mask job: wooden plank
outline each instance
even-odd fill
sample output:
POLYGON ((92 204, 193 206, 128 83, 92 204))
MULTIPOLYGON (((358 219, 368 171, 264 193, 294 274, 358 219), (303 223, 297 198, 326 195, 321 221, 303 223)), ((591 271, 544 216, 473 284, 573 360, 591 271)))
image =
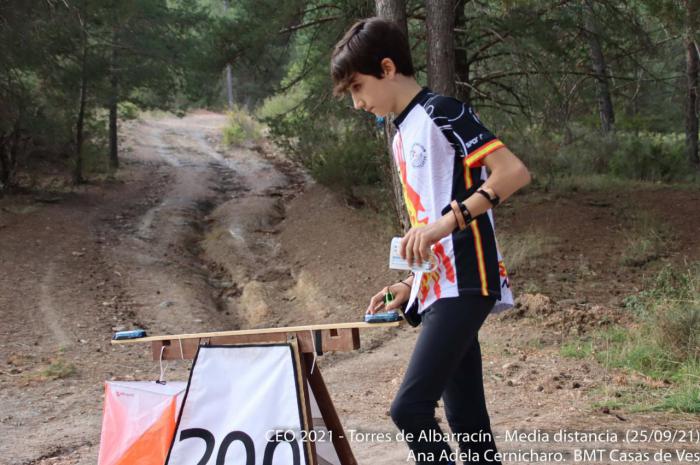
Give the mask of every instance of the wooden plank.
POLYGON ((269 333, 219 336, 197 339, 182 339, 151 341, 153 360, 157 361, 161 359, 161 349, 163 360, 169 360, 192 359, 196 353, 198 345, 202 344, 223 345, 254 343, 274 343, 287 342, 292 336, 298 340, 300 352, 313 354, 315 349, 321 352, 350 351, 359 349, 360 343, 359 330, 355 328, 335 330, 321 330, 322 342, 319 348, 315 342, 312 331, 303 331, 290 334, 286 333, 269 333))
POLYGON ((153 360, 159 361, 161 357, 161 350, 164 346, 162 357, 163 360, 170 360, 193 359, 200 344, 227 345, 253 343, 282 343, 287 342, 287 335, 282 333, 277 334, 252 335, 223 336, 199 339, 186 339, 155 341, 151 343, 153 360))
POLYGON ((336 323, 312 325, 286 327, 225 331, 171 335, 152 336, 136 339, 116 340, 112 340, 111 344, 115 345, 130 344, 169 340, 202 339, 223 336, 230 336, 277 333, 294 333, 302 331, 327 330, 336 329, 364 329, 379 328, 398 327, 401 322, 380 323, 350 322, 348 323, 336 323))
MULTIPOLYGON (((339 459, 342 465, 357 465, 357 462, 352 451, 348 438, 345 434, 341 423, 334 406, 328 390, 321 374, 320 368, 316 364, 313 373, 307 372, 309 383, 323 417, 326 427, 331 433, 332 441, 339 459)), ((312 366, 313 358, 313 354, 302 354, 306 362, 305 364, 308 370, 312 366)))

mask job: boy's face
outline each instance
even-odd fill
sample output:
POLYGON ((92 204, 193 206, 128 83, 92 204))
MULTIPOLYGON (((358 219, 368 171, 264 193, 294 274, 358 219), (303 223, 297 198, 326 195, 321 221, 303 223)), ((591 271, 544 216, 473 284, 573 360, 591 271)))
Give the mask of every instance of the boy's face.
POLYGON ((393 111, 394 104, 388 78, 379 79, 372 75, 355 73, 349 87, 349 91, 351 95, 355 109, 361 109, 374 114, 377 116, 384 117, 388 114, 393 111))

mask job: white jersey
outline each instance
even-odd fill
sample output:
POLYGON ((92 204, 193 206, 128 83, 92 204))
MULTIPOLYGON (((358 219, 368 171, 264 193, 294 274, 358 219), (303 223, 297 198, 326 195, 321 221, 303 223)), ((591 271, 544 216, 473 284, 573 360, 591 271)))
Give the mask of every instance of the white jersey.
MULTIPOLYGON (((474 193, 488 176, 482 159, 505 145, 481 124, 471 107, 455 99, 435 94, 424 87, 394 121, 397 131, 393 141, 394 158, 401 180, 404 198, 412 226, 417 227, 435 222, 449 209, 450 200, 463 201, 474 193)), ((487 214, 478 216, 464 231, 457 231, 435 243, 432 249, 438 260, 438 267, 432 272, 416 273, 406 312, 421 313, 439 298, 471 294, 497 297, 497 301, 492 313, 503 311, 513 306, 513 298, 506 269, 497 245, 492 211, 488 210, 487 214)))

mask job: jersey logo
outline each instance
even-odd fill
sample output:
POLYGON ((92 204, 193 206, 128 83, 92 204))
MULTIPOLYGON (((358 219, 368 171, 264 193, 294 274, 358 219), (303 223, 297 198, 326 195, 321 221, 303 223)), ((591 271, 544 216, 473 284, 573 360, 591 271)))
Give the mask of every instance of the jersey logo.
POLYGON ((467 141, 465 145, 468 151, 472 146, 483 140, 485 134, 481 133, 479 135, 467 141))
POLYGON ((425 147, 418 143, 414 143, 411 148, 409 155, 409 157, 411 164, 414 168, 421 168, 425 165, 426 157, 427 159, 426 151, 425 147))

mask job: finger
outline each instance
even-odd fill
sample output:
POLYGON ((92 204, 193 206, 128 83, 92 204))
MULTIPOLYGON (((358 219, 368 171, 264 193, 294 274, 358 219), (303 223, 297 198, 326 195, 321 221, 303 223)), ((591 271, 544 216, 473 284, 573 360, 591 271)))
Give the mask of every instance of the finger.
POLYGON ((405 257, 410 267, 411 265, 412 267, 413 255, 413 240, 414 240, 412 236, 409 236, 406 244, 405 257))
POLYGON ((414 240, 413 247, 413 253, 416 261, 419 266, 422 263, 421 250, 420 238, 416 238, 416 240, 414 240))
POLYGON ((401 239, 399 247, 399 254, 402 259, 405 259, 406 247, 407 242, 409 237, 405 236, 401 239))
POLYGON ((426 262, 429 261, 430 253, 430 249, 428 241, 426 238, 422 238, 420 244, 420 254, 422 262, 426 262))
POLYGON ((367 308, 366 311, 368 313, 375 307, 377 295, 371 297, 367 308))
POLYGON ((373 296, 370 302, 370 304, 367 310, 368 313, 374 313, 380 308, 381 308, 384 303, 384 298, 388 290, 386 287, 378 293, 373 296))

